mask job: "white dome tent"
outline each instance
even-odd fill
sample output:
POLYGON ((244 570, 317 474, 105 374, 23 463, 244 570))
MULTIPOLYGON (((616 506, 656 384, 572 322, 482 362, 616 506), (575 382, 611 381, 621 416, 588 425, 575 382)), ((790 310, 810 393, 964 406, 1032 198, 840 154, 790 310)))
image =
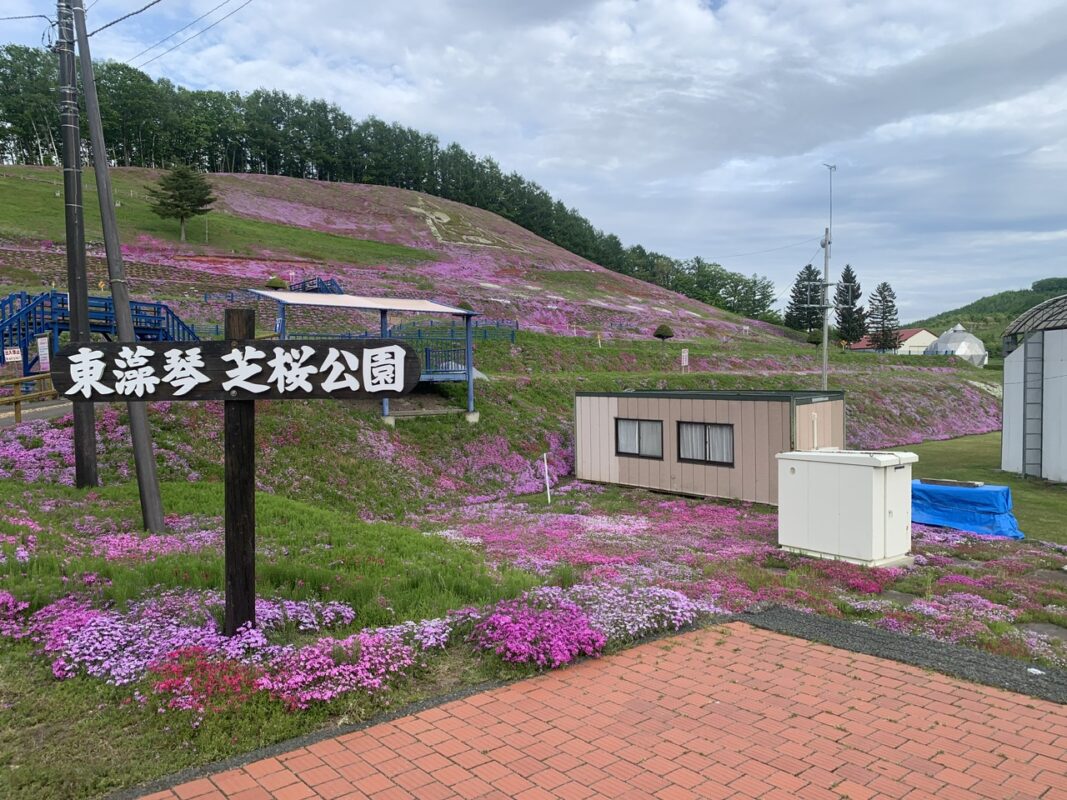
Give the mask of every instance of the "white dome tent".
POLYGON ((1018 317, 1006 330, 1002 340, 1005 354, 1002 449, 1002 470, 1067 483, 1067 294, 1043 302, 1018 317))
POLYGON ((968 361, 978 367, 984 367, 988 361, 988 354, 984 344, 980 339, 967 331, 960 323, 946 331, 925 349, 925 355, 954 355, 968 361))

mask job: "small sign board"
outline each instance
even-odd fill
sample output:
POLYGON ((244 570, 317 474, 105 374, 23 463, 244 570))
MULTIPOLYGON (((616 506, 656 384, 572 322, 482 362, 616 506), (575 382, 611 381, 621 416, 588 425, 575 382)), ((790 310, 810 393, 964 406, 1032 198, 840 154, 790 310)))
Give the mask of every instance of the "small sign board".
POLYGON ((52 362, 52 381, 58 393, 74 401, 185 400, 214 400, 355 399, 397 397, 409 393, 420 380, 421 366, 416 351, 404 341, 383 339, 329 340, 158 342, 72 344, 61 349, 52 362))
POLYGON ((16 347, 12 348, 3 348, 4 361, 4 365, 9 366, 20 367, 22 362, 22 353, 20 347, 16 347))
POLYGON ((50 369, 50 345, 48 336, 36 338, 36 342, 39 362, 39 372, 48 372, 50 369))
POLYGON ((681 366, 685 367, 689 367, 689 350, 686 348, 681 350, 681 366))

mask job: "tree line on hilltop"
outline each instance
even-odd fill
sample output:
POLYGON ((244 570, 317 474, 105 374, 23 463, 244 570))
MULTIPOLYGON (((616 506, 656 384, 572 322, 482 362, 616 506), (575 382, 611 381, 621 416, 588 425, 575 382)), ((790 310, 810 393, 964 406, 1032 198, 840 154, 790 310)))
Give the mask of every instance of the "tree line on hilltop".
MULTIPOLYGON (((851 345, 869 337, 870 348, 881 351, 895 351, 900 345, 899 323, 895 292, 887 281, 880 283, 869 298, 866 308, 861 305, 862 289, 855 271, 850 264, 845 264, 831 300, 835 323, 831 333, 833 339, 851 345)), ((800 270, 794 282, 783 320, 787 327, 807 333, 812 341, 820 340, 823 321, 822 296, 823 274, 810 263, 800 270)))
MULTIPOLYGON (((698 257, 686 260, 675 259, 637 245, 625 246, 616 235, 596 229, 585 217, 516 172, 505 173, 492 158, 476 156, 453 142, 444 147, 435 136, 372 117, 357 121, 332 103, 265 89, 248 93, 190 90, 163 79, 156 80, 123 62, 107 61, 94 65, 109 161, 117 166, 162 167, 185 165, 206 172, 256 173, 332 181, 375 184, 419 191, 493 212, 572 252, 619 273, 632 276, 744 316, 778 322, 772 281, 761 275, 745 276, 698 257)), ((6 44, 0 52, 0 163, 47 165, 60 163, 59 117, 56 108, 57 58, 45 49, 6 44)))

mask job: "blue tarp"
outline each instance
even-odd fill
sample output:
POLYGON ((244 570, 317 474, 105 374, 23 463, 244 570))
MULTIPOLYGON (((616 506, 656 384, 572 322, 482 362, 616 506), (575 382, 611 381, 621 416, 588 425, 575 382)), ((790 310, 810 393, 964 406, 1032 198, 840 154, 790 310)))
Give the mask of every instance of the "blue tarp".
POLYGON ((1012 512, 1012 502, 1010 488, 1006 486, 988 485, 977 487, 954 486, 923 483, 919 480, 912 480, 912 518, 913 522, 990 535, 1020 539, 1024 537, 1012 512))

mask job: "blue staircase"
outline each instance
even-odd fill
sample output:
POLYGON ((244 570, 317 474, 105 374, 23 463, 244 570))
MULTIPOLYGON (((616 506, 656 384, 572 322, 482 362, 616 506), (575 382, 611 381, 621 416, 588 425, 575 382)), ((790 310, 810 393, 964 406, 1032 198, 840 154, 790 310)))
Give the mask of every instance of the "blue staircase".
MULTIPOLYGON (((70 331, 69 297, 65 292, 50 291, 36 296, 23 292, 14 293, 0 300, 0 364, 4 363, 2 348, 20 347, 22 354, 23 374, 30 375, 39 361, 34 342, 37 337, 48 335, 54 352, 59 348, 59 333, 70 331)), ((166 304, 131 300, 130 304, 136 338, 143 341, 170 341, 183 342, 200 340, 194 330, 177 316, 166 304)), ((89 296, 88 301, 90 331, 109 340, 117 337, 114 303, 110 296, 89 296)))
POLYGON ((314 277, 298 282, 289 285, 289 290, 295 292, 301 292, 327 294, 344 294, 343 290, 338 281, 332 278, 328 279, 324 279, 320 277, 314 277))

